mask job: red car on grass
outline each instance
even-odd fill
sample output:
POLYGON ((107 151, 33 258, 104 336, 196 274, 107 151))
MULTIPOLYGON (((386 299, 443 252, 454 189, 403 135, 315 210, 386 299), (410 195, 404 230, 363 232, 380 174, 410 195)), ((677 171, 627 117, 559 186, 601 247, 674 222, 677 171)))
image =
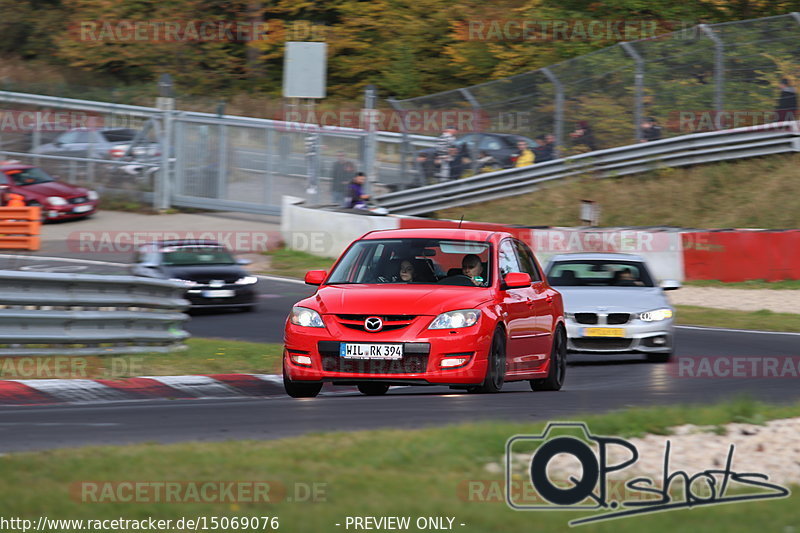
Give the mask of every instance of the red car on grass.
POLYGON ((23 196, 27 206, 41 206, 42 220, 63 220, 86 217, 95 214, 99 198, 97 192, 92 190, 62 182, 51 176, 39 167, 25 164, 18 161, 1 161, 0 166, 0 185, 8 185, 8 192, 19 194, 23 196))
POLYGON ((357 386, 364 395, 385 394, 390 385, 445 385, 474 392, 498 392, 505 382, 528 380, 533 390, 559 390, 563 384, 566 366, 566 336, 561 295, 550 287, 529 247, 507 233, 453 229, 374 230, 352 243, 330 271, 308 271, 305 282, 320 287, 314 295, 295 304, 285 325, 283 375, 285 390, 291 397, 315 397, 325 382, 357 386))

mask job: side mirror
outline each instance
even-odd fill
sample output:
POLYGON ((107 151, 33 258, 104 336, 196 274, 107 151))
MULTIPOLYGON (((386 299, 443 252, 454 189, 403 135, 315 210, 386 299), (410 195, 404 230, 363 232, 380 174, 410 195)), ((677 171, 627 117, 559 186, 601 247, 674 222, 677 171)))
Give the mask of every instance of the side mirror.
POLYGON ((327 276, 327 271, 323 270, 313 270, 307 272, 304 280, 306 284, 313 285, 321 285, 327 276))
POLYGON ((532 283, 531 276, 527 273, 512 272, 506 275, 503 285, 503 290, 508 289, 530 287, 532 283))
POLYGON ((237 265, 242 265, 242 266, 251 264, 252 262, 251 260, 243 258, 239 258, 235 260, 237 265))
POLYGON ((140 267, 148 269, 153 269, 158 267, 159 266, 155 263, 146 262, 144 263, 140 263, 140 267))
POLYGON ((668 279, 662 281, 660 285, 662 289, 666 291, 669 290, 676 290, 682 287, 680 282, 676 280, 668 279))

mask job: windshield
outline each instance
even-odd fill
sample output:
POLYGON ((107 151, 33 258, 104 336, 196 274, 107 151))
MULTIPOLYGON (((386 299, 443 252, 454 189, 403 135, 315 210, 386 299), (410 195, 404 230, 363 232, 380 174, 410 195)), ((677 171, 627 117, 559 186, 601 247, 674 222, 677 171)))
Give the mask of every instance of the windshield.
POLYGON ((6 174, 14 180, 15 185, 20 186, 32 185, 37 184, 51 182, 55 180, 41 169, 37 167, 33 168, 23 169, 14 169, 5 171, 6 174))
POLYGON ((554 263, 549 269, 547 277, 551 286, 606 286, 653 287, 654 283, 644 263, 636 261, 576 260, 572 261, 562 261, 554 263))
POLYGON ((163 265, 168 266, 201 265, 213 264, 218 265, 231 265, 235 264, 235 260, 229 252, 223 248, 219 247, 170 247, 162 249, 163 259, 163 265))
POLYGON ((485 287, 491 285, 489 260, 491 247, 487 242, 435 239, 388 239, 384 240, 365 240, 357 242, 344 255, 331 274, 327 284, 429 284, 485 287))
POLYGON ((129 142, 133 140, 136 135, 136 131, 131 129, 119 129, 117 130, 109 130, 101 131, 101 135, 110 143, 123 142, 129 142))

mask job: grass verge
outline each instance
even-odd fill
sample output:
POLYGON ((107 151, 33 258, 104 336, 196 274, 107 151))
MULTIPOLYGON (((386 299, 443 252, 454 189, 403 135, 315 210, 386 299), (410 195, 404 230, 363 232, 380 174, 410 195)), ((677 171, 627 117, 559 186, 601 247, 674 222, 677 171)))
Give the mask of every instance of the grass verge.
POLYGON ((325 258, 317 256, 304 252, 292 250, 285 248, 280 248, 275 250, 264 252, 263 254, 270 258, 270 267, 261 273, 303 279, 307 271, 312 270, 330 270, 335 260, 334 258, 325 258))
POLYGON ((800 314, 786 313, 776 313, 768 310, 750 311, 744 311, 726 310, 695 306, 677 305, 677 324, 738 329, 761 330, 787 332, 800 332, 800 314))
POLYGON ((600 223, 605 226, 641 226, 662 225, 703 228, 800 228, 800 180, 796 179, 800 155, 753 158, 741 161, 701 165, 686 169, 662 169, 639 175, 614 178, 596 179, 588 175, 573 180, 562 180, 532 193, 439 211, 436 217, 458 220, 463 214, 464 220, 507 224, 567 226, 580 225, 580 203, 583 198, 597 201, 602 210, 600 223))
MULTIPOLYGON (((0 514, 7 516, 85 519, 210 517, 279 516, 281 530, 318 533, 344 531, 345 516, 454 516, 455 531, 482 532, 566 531, 567 521, 592 514, 584 512, 520 512, 509 509, 501 498, 490 501, 486 493, 470 493, 464 488, 471 480, 502 488, 502 473, 489 474, 484 465, 501 460, 506 440, 513 435, 541 433, 545 423, 503 423, 493 422, 415 430, 391 430, 322 434, 279 440, 91 447, 11 454, 0 457, 0 514), (82 503, 78 482, 229 481, 274 481, 286 488, 289 501, 274 490, 272 503, 164 503, 142 502, 82 503), (316 483, 317 502, 297 498, 316 483)), ((793 498, 680 510, 590 525, 586 530, 603 532, 744 531, 783 531, 798 524, 796 509, 800 498, 793 498)), ((585 421, 594 434, 628 437, 650 432, 664 433, 668 427, 681 424, 718 425, 735 421, 766 420, 800 415, 800 404, 785 406, 766 405, 743 399, 714 406, 682 406, 630 409, 623 412, 574 418, 585 421)), ((733 470, 746 471, 747 457, 737 457, 733 470)), ((725 439, 711 434, 708 439, 725 439)))
POLYGON ((0 379, 98 379, 116 379, 140 376, 154 376, 229 373, 262 373, 269 374, 280 373, 281 365, 282 345, 277 343, 258 343, 217 339, 191 338, 186 341, 187 350, 168 353, 152 353, 125 355, 70 357, 68 364, 57 365, 58 357, 44 356, 38 359, 50 362, 45 366, 28 364, 33 357, 15 358, 4 358, 0 363, 0 379), (25 359, 24 363, 14 359, 25 359))

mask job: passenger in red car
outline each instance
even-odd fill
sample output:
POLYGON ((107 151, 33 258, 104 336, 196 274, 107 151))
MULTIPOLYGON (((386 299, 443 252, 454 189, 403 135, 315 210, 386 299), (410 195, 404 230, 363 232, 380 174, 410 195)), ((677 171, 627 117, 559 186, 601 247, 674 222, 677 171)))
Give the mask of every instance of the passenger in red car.
POLYGON ((406 259, 406 260, 401 261, 399 269, 399 277, 401 281, 405 282, 409 282, 414 281, 414 267, 411 261, 406 259))

